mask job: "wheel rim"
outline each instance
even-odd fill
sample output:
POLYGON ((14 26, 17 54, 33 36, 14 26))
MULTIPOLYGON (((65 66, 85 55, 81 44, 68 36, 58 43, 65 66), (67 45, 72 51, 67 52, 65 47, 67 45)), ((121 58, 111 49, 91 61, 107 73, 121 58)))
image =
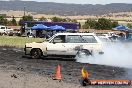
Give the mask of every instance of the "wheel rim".
POLYGON ((34 55, 35 56, 39 55, 38 54, 35 50, 34 55))
POLYGON ((82 57, 86 56, 86 53, 81 51, 78 52, 78 57, 82 57))
POLYGON ((39 52, 35 51, 33 52, 32 53, 32 57, 34 58, 38 58, 38 53, 39 52))

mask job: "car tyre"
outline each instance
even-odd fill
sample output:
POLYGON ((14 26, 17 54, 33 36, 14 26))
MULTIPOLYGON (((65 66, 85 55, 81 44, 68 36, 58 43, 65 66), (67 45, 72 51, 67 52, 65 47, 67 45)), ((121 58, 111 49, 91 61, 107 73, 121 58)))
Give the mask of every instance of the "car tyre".
POLYGON ((76 55, 76 56, 81 58, 81 57, 85 56, 89 56, 93 54, 88 50, 84 50, 86 49, 82 50, 79 50, 76 55))
POLYGON ((42 51, 39 49, 32 49, 31 52, 31 56, 34 60, 35 59, 41 58, 42 54, 42 51))

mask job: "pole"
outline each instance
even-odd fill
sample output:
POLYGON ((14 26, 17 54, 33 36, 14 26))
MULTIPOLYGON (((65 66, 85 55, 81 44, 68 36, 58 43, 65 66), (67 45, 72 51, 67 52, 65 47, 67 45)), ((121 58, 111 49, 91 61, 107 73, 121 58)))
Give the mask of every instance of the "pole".
POLYGON ((24 5, 24 17, 25 15, 25 9, 26 7, 24 5))

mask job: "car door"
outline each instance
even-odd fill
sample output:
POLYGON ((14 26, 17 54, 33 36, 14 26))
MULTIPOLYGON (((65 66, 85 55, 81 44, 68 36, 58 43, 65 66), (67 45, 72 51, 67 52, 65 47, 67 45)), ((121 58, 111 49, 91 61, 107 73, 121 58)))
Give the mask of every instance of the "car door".
POLYGON ((96 40, 95 36, 91 35, 82 35, 83 40, 84 38, 85 43, 83 43, 83 48, 91 51, 95 51, 98 50, 100 43, 99 45, 99 41, 96 40))
POLYGON ((82 48, 84 41, 80 36, 81 35, 67 35, 66 38, 66 47, 67 51, 66 54, 69 55, 76 55, 77 51, 82 48))
POLYGON ((78 35, 66 35, 68 36, 63 35, 59 35, 53 38, 55 39, 52 39, 52 42, 51 40, 47 46, 48 54, 51 55, 76 55, 77 51, 77 47, 78 48, 82 45, 83 41, 83 39, 78 35))
POLYGON ((93 50, 98 48, 98 44, 96 39, 95 39, 93 35, 68 35, 66 38, 66 42, 67 46, 66 44, 67 49, 66 47, 67 51, 66 54, 76 55, 77 52, 81 49, 86 49, 90 51, 95 51, 93 50))
POLYGON ((51 41, 50 40, 47 46, 47 54, 50 55, 65 55, 67 48, 66 50, 65 43, 65 35, 59 35, 55 36, 51 41))

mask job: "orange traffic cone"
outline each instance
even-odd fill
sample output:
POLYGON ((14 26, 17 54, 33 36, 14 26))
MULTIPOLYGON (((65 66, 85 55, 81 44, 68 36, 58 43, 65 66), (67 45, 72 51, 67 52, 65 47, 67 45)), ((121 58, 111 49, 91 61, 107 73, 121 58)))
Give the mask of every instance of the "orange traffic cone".
POLYGON ((54 80, 61 80, 60 67, 60 65, 58 65, 56 69, 56 72, 54 80))

